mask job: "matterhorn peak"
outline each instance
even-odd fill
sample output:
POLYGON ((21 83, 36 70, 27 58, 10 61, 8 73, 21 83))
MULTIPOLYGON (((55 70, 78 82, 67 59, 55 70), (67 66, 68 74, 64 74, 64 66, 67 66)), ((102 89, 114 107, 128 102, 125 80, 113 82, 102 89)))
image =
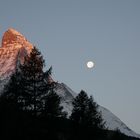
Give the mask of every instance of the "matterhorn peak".
POLYGON ((24 36, 20 33, 14 29, 13 28, 9 28, 4 34, 2 38, 2 47, 12 47, 10 46, 15 47, 20 47, 23 46, 21 47, 28 46, 32 47, 32 44, 28 42, 24 36))
POLYGON ((14 29, 13 28, 9 28, 3 35, 2 40, 2 46, 0 48, 0 78, 2 77, 4 78, 10 75, 15 71, 17 60, 21 60, 20 61, 22 64, 24 61, 25 55, 26 55, 30 54, 31 50, 32 50, 33 46, 23 35, 14 29))
POLYGON ((9 28, 5 33, 6 34, 7 33, 12 34, 17 36, 20 35, 18 36, 23 36, 23 35, 13 28, 9 28))

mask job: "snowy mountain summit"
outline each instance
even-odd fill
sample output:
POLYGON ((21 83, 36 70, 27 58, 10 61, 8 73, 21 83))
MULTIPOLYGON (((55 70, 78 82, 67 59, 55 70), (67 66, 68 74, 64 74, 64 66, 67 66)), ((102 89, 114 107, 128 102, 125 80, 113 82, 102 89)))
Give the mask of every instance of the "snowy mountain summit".
MULTIPOLYGON (((0 93, 2 93, 3 88, 5 84, 7 84, 10 77, 12 73, 14 73, 16 67, 19 61, 20 61, 21 65, 24 61, 24 57, 27 55, 29 55, 33 47, 33 46, 22 34, 11 28, 4 33, 4 34, 2 38, 2 43, 0 49, 0 93)), ((123 133, 129 136, 137 137, 140 138, 140 135, 136 134, 134 131, 127 127, 127 125, 125 124, 109 110, 101 106, 99 106, 99 111, 101 112, 103 119, 106 123, 106 127, 110 130, 114 130, 118 129, 123 133)), ((66 84, 62 83, 56 83, 56 89, 55 87, 56 92, 61 98, 61 104, 64 108, 64 109, 68 114, 69 117, 70 115, 73 107, 72 106, 72 102, 74 98, 77 94, 69 88, 66 84)))
POLYGON ((2 38, 2 43, 0 49, 0 78, 4 78, 3 79, 9 76, 14 72, 16 65, 17 61, 21 61, 21 63, 23 63, 25 55, 30 53, 30 52, 33 47, 33 45, 29 42, 28 42, 24 36, 15 30, 11 28, 4 33, 4 34, 2 38))

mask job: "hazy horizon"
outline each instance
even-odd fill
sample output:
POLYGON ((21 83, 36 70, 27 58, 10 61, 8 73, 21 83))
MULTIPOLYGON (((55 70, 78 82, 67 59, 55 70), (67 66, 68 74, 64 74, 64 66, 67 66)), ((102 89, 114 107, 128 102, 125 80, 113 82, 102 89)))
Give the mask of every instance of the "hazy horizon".
POLYGON ((115 1, 109 0, 74 0, 69 1, 59 0, 45 0, 35 1, 1 0, 0 9, 0 37, 10 27, 14 28, 25 36, 28 40, 39 48, 43 55, 46 61, 46 69, 53 65, 53 78, 57 81, 66 83, 69 87, 78 93, 83 88, 89 95, 93 95, 97 103, 109 109, 132 129, 138 133, 140 133, 140 112, 139 108, 140 104, 140 73, 140 28, 140 1, 136 0, 135 1, 129 0, 119 0, 115 1), (95 62, 95 69, 87 69, 86 63, 89 59, 95 62))

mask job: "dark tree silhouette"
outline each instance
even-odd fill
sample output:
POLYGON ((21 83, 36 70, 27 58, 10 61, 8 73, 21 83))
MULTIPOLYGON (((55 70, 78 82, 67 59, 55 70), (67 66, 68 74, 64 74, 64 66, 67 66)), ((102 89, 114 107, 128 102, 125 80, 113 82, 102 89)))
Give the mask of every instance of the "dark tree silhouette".
POLYGON ((20 67, 22 75, 22 94, 24 109, 27 110, 25 109, 32 111, 32 112, 35 116, 41 109, 42 103, 41 98, 46 91, 46 85, 44 81, 44 74, 43 70, 44 64, 44 60, 41 54, 36 47, 34 47, 31 52, 30 55, 25 57, 24 64, 20 67))
POLYGON ((92 126, 90 127, 95 127, 102 128, 104 126, 102 120, 101 115, 98 111, 98 109, 97 111, 98 106, 95 101, 94 101, 92 97, 89 98, 86 92, 82 90, 74 100, 73 103, 73 108, 72 113, 70 119, 80 124, 81 125, 88 126, 88 127, 92 126))
POLYGON ((80 124, 85 124, 86 122, 86 111, 88 107, 88 97, 86 93, 82 90, 76 97, 73 102, 72 105, 73 103, 73 108, 72 113, 70 119, 71 117, 71 121, 72 120, 79 123, 80 124))
POLYGON ((16 66, 16 69, 14 73, 12 75, 8 83, 8 84, 5 85, 4 90, 1 97, 2 100, 9 100, 9 104, 11 101, 11 103, 16 104, 17 107, 20 111, 22 107, 21 104, 20 99, 21 101, 20 97, 22 90, 21 86, 22 82, 21 79, 22 81, 21 77, 21 73, 20 71, 16 66))
POLYGON ((44 102, 43 115, 49 117, 66 117, 66 113, 62 111, 63 109, 63 107, 59 104, 61 103, 61 99, 60 96, 57 95, 53 89, 50 89, 44 98, 44 102))
POLYGON ((105 124, 105 122, 103 121, 101 113, 98 111, 98 106, 96 102, 94 100, 92 96, 90 96, 88 103, 88 109, 86 111, 87 117, 87 121, 90 127, 91 126, 97 128, 104 128, 105 124))

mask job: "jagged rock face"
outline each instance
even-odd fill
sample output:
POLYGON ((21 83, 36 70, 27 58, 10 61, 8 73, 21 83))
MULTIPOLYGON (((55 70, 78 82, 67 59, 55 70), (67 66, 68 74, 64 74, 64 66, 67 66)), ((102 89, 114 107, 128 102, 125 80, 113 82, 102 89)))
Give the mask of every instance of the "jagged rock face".
POLYGON ((20 45, 24 47, 31 48, 32 48, 32 44, 29 42, 27 40, 22 34, 11 28, 7 30, 4 34, 2 38, 2 47, 16 47, 20 45))
POLYGON ((23 63, 25 55, 31 54, 30 53, 33 47, 33 45, 29 42, 26 39, 22 34, 11 28, 4 33, 4 34, 2 38, 2 45, 0 49, 0 78, 4 79, 5 78, 9 76, 14 72, 17 62, 17 61, 21 61, 19 62, 23 63))

